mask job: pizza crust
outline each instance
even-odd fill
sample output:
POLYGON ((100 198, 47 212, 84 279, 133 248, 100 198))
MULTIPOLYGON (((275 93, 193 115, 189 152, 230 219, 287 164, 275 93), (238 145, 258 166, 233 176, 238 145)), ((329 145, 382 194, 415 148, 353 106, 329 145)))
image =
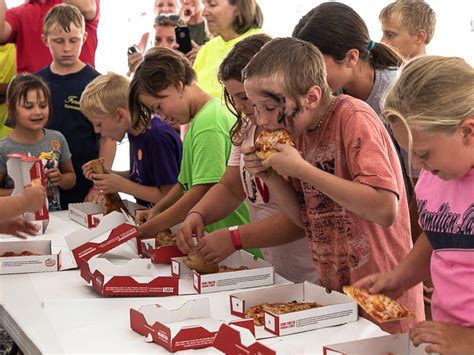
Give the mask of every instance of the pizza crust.
POLYGON ((253 306, 248 309, 245 313, 245 318, 253 318, 255 326, 264 326, 264 312, 267 311, 278 315, 283 314, 300 311, 321 307, 321 305, 315 302, 303 302, 291 301, 293 302, 281 303, 265 303, 253 306))

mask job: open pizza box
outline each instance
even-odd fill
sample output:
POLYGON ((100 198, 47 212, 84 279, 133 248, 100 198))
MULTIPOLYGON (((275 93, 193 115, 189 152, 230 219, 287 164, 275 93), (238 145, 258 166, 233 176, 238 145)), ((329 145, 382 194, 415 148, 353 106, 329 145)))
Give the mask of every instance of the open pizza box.
MULTIPOLYGON (((34 157, 30 157, 19 154, 8 154, 7 167, 8 175, 14 180, 14 189, 11 195, 16 195, 21 194, 26 186, 29 185, 41 184, 46 188, 46 178, 44 172, 43 165, 40 159, 34 157)), ((47 198, 42 208, 38 212, 32 213, 28 212, 24 214, 24 218, 39 227, 37 235, 44 234, 46 230, 49 221, 48 204, 47 198)))
POLYGON ((218 264, 230 267, 248 266, 247 270, 234 271, 206 274, 201 274, 194 270, 189 269, 184 262, 187 257, 177 257, 171 259, 172 274, 180 279, 189 280, 197 293, 207 293, 254 287, 266 286, 274 284, 274 268, 272 264, 262 259, 257 258, 253 255, 243 250, 240 250, 235 252, 218 264))
MULTIPOLYGON (((156 246, 156 237, 151 238, 144 238, 139 240, 139 251, 143 257, 148 258, 155 264, 171 264, 171 259, 176 257, 180 257, 185 255, 179 249, 176 245, 156 246)), ((171 232, 175 235, 179 229, 181 224, 179 224, 170 228, 171 232)))
POLYGON ((96 228, 89 230, 78 230, 66 237, 66 242, 72 251, 74 258, 80 269, 82 278, 100 294, 104 296, 165 296, 194 293, 194 290, 188 287, 181 287, 179 278, 172 276, 170 266, 152 264, 150 259, 139 259, 136 242, 139 231, 135 226, 128 223, 125 215, 117 212, 113 212, 103 218, 96 228))
POLYGON ((409 337, 408 333, 403 333, 401 334, 397 334, 359 340, 335 344, 327 345, 323 347, 323 355, 351 355, 362 354, 385 355, 391 354, 392 355, 425 355, 425 346, 422 344, 417 347, 414 346, 409 337))
POLYGON ((4 241, 0 242, 0 274, 28 273, 33 272, 45 272, 58 271, 60 267, 60 254, 55 254, 52 252, 50 240, 22 240, 20 241, 4 241), (13 253, 20 256, 2 256, 6 253, 13 253), (24 254, 29 254, 31 253, 35 255, 21 255, 24 254))
MULTIPOLYGON (((226 354, 260 354, 273 355, 277 352, 262 344, 255 339, 254 333, 249 329, 233 324, 228 325, 226 324, 222 324, 214 339, 213 347, 226 354)), ((253 326, 253 321, 249 320, 251 325, 253 326)))
MULTIPOLYGON (((103 217, 103 206, 101 203, 87 202, 83 202, 81 203, 73 203, 69 204, 68 209, 68 214, 70 219, 88 228, 94 228, 98 226, 103 217)), ((145 207, 141 205, 127 200, 122 200, 125 206, 132 216, 135 216, 136 211, 146 209, 145 207)))
POLYGON ((278 315, 267 311, 264 312, 264 326, 256 327, 256 338, 259 339, 275 336, 279 336, 297 333, 357 321, 358 317, 358 311, 357 304, 347 296, 336 291, 327 292, 325 288, 319 286, 306 281, 307 282, 275 287, 270 290, 267 289, 231 294, 230 298, 231 314, 244 318, 246 312, 250 307, 266 303, 311 302, 315 302, 322 306, 320 307, 278 315))
MULTIPOLYGON (((211 318, 211 313, 209 299, 203 298, 188 301, 176 309, 168 309, 157 304, 146 305, 137 310, 132 308, 130 311, 130 324, 132 329, 138 333, 146 337, 145 342, 153 342, 162 346, 169 351, 172 352, 189 349, 197 349, 212 346, 216 334, 223 323, 224 322, 211 318)), ((247 321, 238 321, 244 326, 252 326, 252 323, 247 321)))

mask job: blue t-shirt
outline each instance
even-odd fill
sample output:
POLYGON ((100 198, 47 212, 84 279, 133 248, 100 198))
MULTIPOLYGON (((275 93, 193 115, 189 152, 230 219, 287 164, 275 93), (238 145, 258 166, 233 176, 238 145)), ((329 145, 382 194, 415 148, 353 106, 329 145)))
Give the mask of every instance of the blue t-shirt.
MULTIPOLYGON (((161 121, 159 117, 155 116, 151 121, 151 126, 144 132, 136 136, 129 134, 130 152, 130 180, 140 185, 151 186, 172 185, 176 184, 182 157, 182 143, 180 137, 173 128, 168 123, 161 121)), ((137 199, 137 202, 145 206, 150 206, 149 202, 137 199)))
POLYGON ((82 173, 82 165, 90 160, 98 158, 99 150, 99 140, 100 136, 95 133, 92 125, 80 111, 80 98, 86 86, 95 78, 101 74, 90 66, 86 65, 83 69, 75 73, 64 75, 59 75, 52 72, 49 65, 36 73, 40 77, 47 83, 51 92, 52 106, 48 128, 60 131, 65 136, 71 151, 72 157, 72 161, 76 175, 76 184, 73 189, 61 191, 61 205, 62 209, 67 209, 69 203, 82 202, 92 186, 92 181, 86 179, 82 173))

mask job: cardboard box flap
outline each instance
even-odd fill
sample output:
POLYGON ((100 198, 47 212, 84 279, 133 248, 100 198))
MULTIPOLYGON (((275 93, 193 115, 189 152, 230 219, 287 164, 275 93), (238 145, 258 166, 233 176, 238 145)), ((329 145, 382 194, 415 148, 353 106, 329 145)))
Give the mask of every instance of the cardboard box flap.
POLYGON ((81 261, 86 261, 94 256, 103 254, 124 244, 125 252, 127 256, 133 255, 138 258, 136 251, 136 242, 135 238, 140 234, 136 227, 124 222, 125 218, 121 213, 113 212, 109 215, 105 216, 99 226, 92 230, 79 230, 72 233, 65 237, 69 249, 72 250, 76 263, 80 264, 81 261))
POLYGON ((134 259, 126 261, 122 260, 107 259, 100 257, 92 257, 88 262, 90 272, 93 273, 98 269, 102 275, 107 276, 152 276, 152 265, 150 260, 144 259, 134 259))
POLYGON ((70 203, 68 207, 69 212, 73 209, 77 209, 82 212, 89 214, 102 214, 103 212, 103 206, 101 203, 89 202, 84 202, 80 203, 70 203))
POLYGON ((221 265, 225 265, 231 267, 238 267, 242 265, 246 265, 250 269, 265 267, 269 267, 274 266, 270 263, 262 259, 258 258, 251 254, 243 250, 239 251, 240 252, 235 252, 225 259, 218 264, 221 265))
POLYGON ((213 344, 214 347, 226 354, 238 354, 242 353, 253 354, 276 354, 276 352, 256 341, 254 336, 249 329, 232 324, 231 325, 223 324, 216 335, 213 344))
POLYGON ((420 355, 425 354, 424 350, 425 346, 422 345, 415 347, 409 338, 407 333, 400 334, 390 335, 353 341, 323 346, 323 352, 325 355, 342 354, 365 354, 384 355, 388 354, 399 355, 420 355))

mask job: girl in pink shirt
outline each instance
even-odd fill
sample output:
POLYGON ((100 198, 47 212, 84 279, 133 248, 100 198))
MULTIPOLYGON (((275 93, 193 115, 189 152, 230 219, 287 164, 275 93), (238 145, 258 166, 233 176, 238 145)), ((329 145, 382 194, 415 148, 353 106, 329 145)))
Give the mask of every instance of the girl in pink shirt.
POLYGON ((435 287, 432 299, 432 311, 433 321, 420 322, 411 329, 410 336, 415 345, 427 343, 426 351, 440 353, 471 353, 474 348, 474 104, 474 72, 472 67, 460 58, 432 56, 414 58, 404 66, 398 79, 386 98, 384 112, 400 145, 410 151, 414 162, 423 169, 415 189, 420 217, 419 221, 424 233, 417 241, 412 251, 403 261, 389 272, 371 275, 357 282, 354 286, 366 287, 373 293, 381 292, 396 297, 431 276, 435 287))

